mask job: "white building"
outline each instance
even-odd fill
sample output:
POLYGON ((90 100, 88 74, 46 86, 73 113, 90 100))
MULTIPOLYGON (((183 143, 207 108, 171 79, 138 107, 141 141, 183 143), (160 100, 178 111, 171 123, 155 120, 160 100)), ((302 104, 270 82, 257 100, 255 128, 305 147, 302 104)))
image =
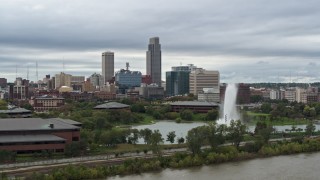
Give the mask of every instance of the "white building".
POLYGON ((220 102, 220 89, 214 88, 205 88, 204 87, 203 92, 199 92, 198 95, 198 101, 215 102, 217 103, 220 102))

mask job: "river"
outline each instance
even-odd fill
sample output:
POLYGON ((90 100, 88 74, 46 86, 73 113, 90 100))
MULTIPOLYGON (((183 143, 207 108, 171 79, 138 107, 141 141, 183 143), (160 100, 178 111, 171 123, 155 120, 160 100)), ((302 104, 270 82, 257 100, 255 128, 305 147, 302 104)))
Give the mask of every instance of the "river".
POLYGON ((320 176, 319 165, 320 153, 313 153, 309 154, 305 153, 304 154, 281 156, 266 158, 262 158, 237 162, 223 163, 224 164, 197 167, 179 170, 167 169, 160 172, 146 173, 139 175, 119 176, 108 178, 114 180, 168 180, 172 179, 177 180, 210 180, 208 179, 217 180, 287 180, 319 180, 320 176))

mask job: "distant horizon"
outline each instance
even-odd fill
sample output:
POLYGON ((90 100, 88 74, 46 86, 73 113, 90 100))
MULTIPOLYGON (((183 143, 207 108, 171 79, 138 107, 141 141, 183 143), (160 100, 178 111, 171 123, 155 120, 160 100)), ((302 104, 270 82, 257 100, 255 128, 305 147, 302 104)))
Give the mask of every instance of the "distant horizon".
POLYGON ((196 2, 189 0, 174 2, 166 0, 151 3, 145 0, 131 1, 106 1, 93 0, 89 2, 84 0, 68 1, 13 0, 1 2, 0 11, 0 77, 6 77, 10 81, 14 81, 17 67, 19 76, 26 78, 29 65, 29 79, 36 80, 35 64, 37 60, 39 65, 39 79, 48 74, 53 75, 62 71, 65 62, 65 72, 75 75, 89 76, 95 72, 101 73, 101 53, 107 51, 115 51, 115 71, 125 67, 125 62, 129 62, 132 69, 146 73, 146 54, 149 38, 158 36, 162 47, 162 79, 165 79, 165 72, 170 70, 171 66, 191 64, 210 70, 216 70, 220 72, 222 82, 290 82, 290 81, 307 83, 320 81, 320 52, 318 47, 320 46, 319 11, 320 2, 312 1, 307 3, 297 0, 264 0, 260 1, 248 0, 245 4, 241 1, 223 0, 200 0, 196 2))

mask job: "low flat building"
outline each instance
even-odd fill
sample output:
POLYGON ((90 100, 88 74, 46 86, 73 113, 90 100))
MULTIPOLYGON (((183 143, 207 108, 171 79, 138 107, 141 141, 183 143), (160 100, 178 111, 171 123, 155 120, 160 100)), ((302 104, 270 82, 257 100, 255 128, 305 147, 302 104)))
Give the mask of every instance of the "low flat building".
POLYGON ((170 107, 171 105, 171 111, 176 112, 180 112, 186 109, 192 110, 193 112, 202 113, 206 113, 211 110, 219 108, 220 105, 218 103, 210 102, 192 101, 178 101, 176 102, 169 103, 170 107))
POLYGON ((18 153, 27 153, 40 152, 43 150, 49 150, 55 152, 64 152, 66 145, 76 141, 80 141, 80 129, 81 123, 71 120, 66 120, 58 118, 45 119, 37 118, 7 118, 5 119, 0 119, 0 150, 14 151, 18 153))

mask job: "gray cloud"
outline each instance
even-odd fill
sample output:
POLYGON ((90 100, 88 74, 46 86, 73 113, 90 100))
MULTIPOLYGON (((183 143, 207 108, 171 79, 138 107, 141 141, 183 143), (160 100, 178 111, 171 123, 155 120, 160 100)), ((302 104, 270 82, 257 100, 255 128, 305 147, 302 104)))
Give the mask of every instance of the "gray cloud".
POLYGON ((100 72, 100 56, 102 51, 111 50, 116 52, 116 69, 122 68, 125 62, 129 61, 134 69, 145 72, 145 54, 149 37, 159 36, 162 45, 163 57, 163 70, 170 70, 171 66, 190 63, 210 69, 217 69, 221 71, 222 81, 246 81, 250 82, 265 81, 288 81, 288 72, 298 70, 297 81, 319 81, 319 75, 314 64, 320 57, 319 47, 320 43, 320 13, 318 9, 320 2, 316 0, 309 0, 305 2, 298 0, 264 0, 260 1, 252 0, 243 1, 239 0, 200 0, 196 2, 191 0, 186 0, 150 2, 146 0, 124 1, 111 0, 107 1, 98 0, 86 1, 82 0, 74 1, 53 0, 43 1, 35 0, 13 1, 2 1, 0 8, 0 76, 7 76, 12 80, 15 76, 15 68, 17 63, 22 72, 28 66, 34 66, 35 61, 39 61, 39 71, 41 75, 58 73, 61 69, 63 56, 67 69, 71 73, 89 75, 94 72, 100 72))

